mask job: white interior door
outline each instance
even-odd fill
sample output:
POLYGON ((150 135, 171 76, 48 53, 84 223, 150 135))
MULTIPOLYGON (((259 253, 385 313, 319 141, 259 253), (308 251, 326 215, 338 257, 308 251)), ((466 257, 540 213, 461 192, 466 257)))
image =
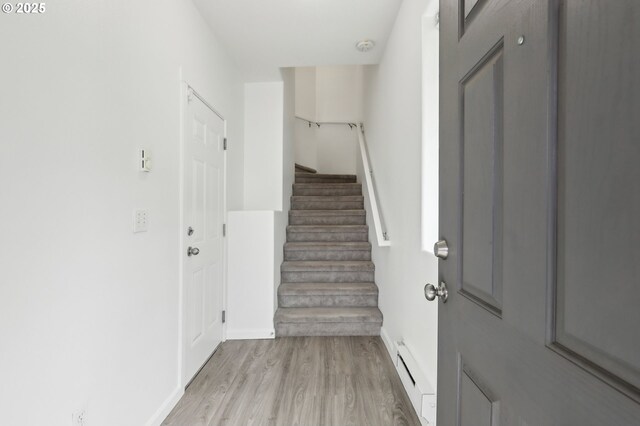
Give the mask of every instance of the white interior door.
POLYGON ((183 383, 188 383, 212 354, 222 339, 223 282, 224 274, 223 262, 224 256, 223 232, 224 204, 224 150, 225 122, 191 91, 185 106, 183 128, 183 154, 184 168, 183 191, 183 242, 184 354, 183 383))

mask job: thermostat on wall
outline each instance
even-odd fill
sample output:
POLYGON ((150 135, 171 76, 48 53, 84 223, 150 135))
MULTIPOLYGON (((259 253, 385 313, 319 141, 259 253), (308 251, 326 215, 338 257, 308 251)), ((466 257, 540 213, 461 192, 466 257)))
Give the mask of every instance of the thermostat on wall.
POLYGON ((143 148, 139 150, 139 157, 140 171, 147 172, 151 171, 151 154, 149 150, 143 148))

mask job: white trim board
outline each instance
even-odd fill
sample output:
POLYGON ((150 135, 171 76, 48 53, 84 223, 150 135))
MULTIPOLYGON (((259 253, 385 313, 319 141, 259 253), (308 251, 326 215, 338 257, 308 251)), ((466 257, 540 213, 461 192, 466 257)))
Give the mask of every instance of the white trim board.
POLYGON ((227 340, 240 340, 263 339, 275 339, 275 331, 272 327, 272 329, 259 329, 237 330, 227 330, 227 340))
POLYGON ((389 354, 395 365, 397 352, 394 345, 385 328, 381 327, 380 333, 380 337, 381 337, 389 354))
POLYGON ((179 385, 170 395, 164 402, 160 407, 151 417, 145 424, 145 426, 160 426, 172 410, 177 404, 184 394, 184 389, 179 385))

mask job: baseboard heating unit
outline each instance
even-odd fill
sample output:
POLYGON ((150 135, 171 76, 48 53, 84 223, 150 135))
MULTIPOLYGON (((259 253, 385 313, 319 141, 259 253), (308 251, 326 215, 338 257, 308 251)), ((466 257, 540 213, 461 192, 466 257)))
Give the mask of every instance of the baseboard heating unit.
POLYGON ((422 425, 435 426, 436 422, 436 395, 434 389, 424 376, 414 358, 404 342, 400 341, 396 343, 396 356, 393 360, 404 387, 410 399, 413 406, 421 421, 422 425))

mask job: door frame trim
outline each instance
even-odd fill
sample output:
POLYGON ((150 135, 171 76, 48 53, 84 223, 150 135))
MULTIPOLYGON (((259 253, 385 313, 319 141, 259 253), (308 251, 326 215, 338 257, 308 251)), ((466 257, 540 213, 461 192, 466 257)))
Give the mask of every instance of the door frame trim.
MULTIPOLYGON (((180 112, 179 116, 180 126, 178 142, 179 154, 178 158, 179 182, 179 201, 178 254, 179 275, 178 316, 178 366, 177 370, 179 387, 184 390, 193 379, 185 380, 184 376, 186 357, 185 329, 186 325, 184 266, 184 255, 186 248, 184 240, 185 221, 184 216, 184 164, 185 124, 186 109, 188 105, 188 95, 192 94, 224 122, 224 137, 227 138, 228 128, 228 120, 219 112, 185 79, 181 77, 180 82, 180 112)), ((222 262, 223 266, 222 299, 222 310, 227 310, 227 239, 223 235, 222 262)), ((223 150, 223 223, 227 223, 227 151, 223 150)), ((222 323, 222 342, 226 341, 227 330, 226 323, 222 323)), ((213 350, 211 355, 200 368, 198 372, 217 350, 219 346, 213 350)))

